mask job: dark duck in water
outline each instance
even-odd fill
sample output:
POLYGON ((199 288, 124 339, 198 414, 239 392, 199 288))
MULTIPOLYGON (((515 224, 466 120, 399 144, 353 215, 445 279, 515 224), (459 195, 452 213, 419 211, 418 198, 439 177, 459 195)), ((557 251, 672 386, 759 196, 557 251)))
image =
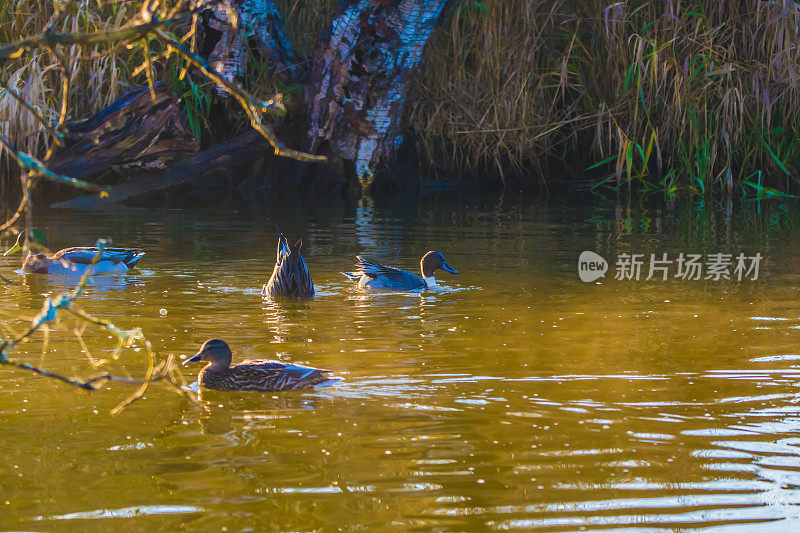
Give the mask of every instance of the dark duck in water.
POLYGON ((210 362, 198 373, 198 383, 206 388, 223 391, 251 391, 272 392, 324 387, 340 381, 336 378, 329 378, 326 374, 331 371, 270 360, 246 360, 236 366, 231 366, 232 354, 227 342, 217 339, 211 339, 204 343, 198 353, 184 362, 184 364, 201 361, 210 362))
POLYGON ((412 291, 428 289, 437 287, 434 275, 436 270, 441 269, 454 274, 459 273, 447 264, 442 253, 437 251, 429 251, 421 258, 420 265, 422 277, 403 270, 371 262, 361 256, 357 256, 356 265, 356 270, 352 272, 342 272, 346 277, 355 282, 360 290, 395 291, 412 291))
POLYGON ((300 251, 302 241, 298 240, 293 246, 289 245, 288 240, 278 228, 279 234, 276 263, 269 281, 262 287, 262 296, 266 298, 285 297, 312 298, 315 293, 314 285, 306 263, 300 251))

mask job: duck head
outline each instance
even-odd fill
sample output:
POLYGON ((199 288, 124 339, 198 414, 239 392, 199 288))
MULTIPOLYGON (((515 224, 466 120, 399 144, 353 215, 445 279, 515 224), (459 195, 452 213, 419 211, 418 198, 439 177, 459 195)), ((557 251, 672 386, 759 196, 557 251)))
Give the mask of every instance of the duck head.
POLYGON ((422 276, 430 287, 435 285, 434 274, 436 270, 441 269, 454 274, 458 274, 458 272, 447 263, 442 253, 437 251, 428 251, 422 258, 420 263, 422 276))
POLYGON ((206 370, 217 371, 222 371, 229 368, 232 360, 232 353, 229 347, 225 341, 218 339, 210 339, 205 342, 194 356, 184 361, 184 365, 194 362, 207 361, 211 363, 206 370))
POLYGON ((32 228, 29 235, 28 230, 23 230, 19 233, 15 244, 2 255, 10 255, 22 250, 27 242, 30 248, 30 243, 34 243, 40 247, 47 247, 47 240, 43 231, 37 228, 32 228))

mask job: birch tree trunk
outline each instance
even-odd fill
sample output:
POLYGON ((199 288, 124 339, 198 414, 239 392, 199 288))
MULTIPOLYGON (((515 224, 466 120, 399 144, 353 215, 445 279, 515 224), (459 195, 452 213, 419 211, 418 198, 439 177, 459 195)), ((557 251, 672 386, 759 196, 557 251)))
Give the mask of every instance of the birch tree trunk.
POLYGON ((317 45, 307 95, 311 116, 310 136, 313 150, 326 140, 331 151, 354 163, 357 177, 365 189, 372 185, 377 167, 389 158, 402 141, 401 124, 409 82, 432 32, 442 19, 451 0, 345 0, 340 3, 329 30, 322 36, 317 45))
POLYGON ((209 62, 215 70, 229 81, 245 75, 245 64, 248 46, 253 45, 255 51, 267 59, 270 65, 286 82, 302 80, 306 74, 306 67, 296 54, 284 30, 284 22, 272 0, 233 0, 229 2, 236 11, 239 21, 235 24, 223 3, 214 4, 207 21, 208 26, 222 34, 210 53, 209 62))
MULTIPOLYGON (((409 83, 431 34, 443 18, 452 0, 342 0, 329 27, 317 42, 306 98, 310 119, 311 151, 324 148, 343 159, 353 162, 357 177, 365 189, 373 183, 376 169, 391 157, 401 142, 401 125, 409 83)), ((268 56, 273 67, 288 80, 299 81, 305 77, 305 68, 295 53, 283 29, 283 22, 272 0, 234 0, 232 4, 241 18, 238 27, 234 27, 229 14, 221 3, 215 9, 208 24, 222 34, 208 59, 215 69, 229 79, 244 75, 245 60, 248 43, 256 42, 268 56)))

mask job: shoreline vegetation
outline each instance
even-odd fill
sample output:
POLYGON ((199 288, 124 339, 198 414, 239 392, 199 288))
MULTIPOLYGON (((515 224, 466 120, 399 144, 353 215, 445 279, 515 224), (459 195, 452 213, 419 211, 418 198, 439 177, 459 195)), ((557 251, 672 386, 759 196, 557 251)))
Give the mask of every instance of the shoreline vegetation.
POLYGON ((764 2, 728 1, 602 2, 594 0, 539 2, 509 0, 486 10, 463 9, 456 13, 437 50, 423 70, 420 85, 427 89, 418 100, 422 109, 414 124, 431 139, 444 139, 455 166, 472 169, 498 161, 497 167, 509 166, 522 173, 531 168, 543 174, 547 162, 565 166, 576 177, 616 187, 628 187, 674 195, 718 192, 764 198, 797 189, 798 144, 795 138, 800 80, 797 67, 800 18, 800 5, 790 1, 764 2), (448 80, 437 87, 437 73, 448 80))
MULTIPOLYGON (((698 2, 602 2, 594 0, 539 2, 511 0, 500 2, 446 2, 420 58, 409 86, 399 129, 406 146, 399 153, 442 181, 456 181, 464 175, 489 184, 521 187, 552 183, 556 175, 570 187, 595 187, 663 194, 667 196, 720 194, 756 198, 782 197, 799 192, 797 173, 800 146, 795 137, 800 110, 800 5, 789 1, 751 3, 743 0, 698 2)), ((248 132, 253 122, 233 98, 222 98, 218 83, 196 75, 154 37, 137 41, 37 48, 2 63, 0 98, 0 131, 21 151, 41 158, 54 144, 43 122, 53 126, 88 117, 110 105, 126 91, 164 82, 180 104, 187 132, 202 150, 248 132), (68 72, 68 101, 63 100, 61 76, 68 72)), ((80 0, 41 4, 23 0, 8 0, 0 15, 0 46, 42 33, 52 23, 54 32, 75 33, 106 31, 124 26, 143 10, 143 0, 106 3, 80 0)), ((246 45, 240 68, 229 76, 256 98, 267 101, 280 92, 287 111, 281 120, 268 123, 297 150, 308 149, 309 109, 303 97, 318 80, 276 68, 274 51, 265 54, 246 45)), ((315 60, 315 49, 342 7, 332 0, 280 0, 274 3, 290 47, 288 56, 300 72, 315 60)), ((216 30, 227 40, 236 39, 215 19, 194 15, 202 24, 169 27, 170 34, 215 64, 209 37, 216 30)), ((14 163, 4 156, 0 192, 6 199, 18 181, 14 163)), ((344 133, 332 130, 333 136, 311 148, 338 143, 344 133)), ((93 176, 105 185, 120 179, 105 173, 93 176)), ((262 174, 276 164, 253 164, 262 174)), ((379 48, 355 52, 375 55, 386 51, 379 48)), ((339 173, 352 175, 358 160, 339 173)), ((226 64, 237 51, 228 43, 226 64)), ((374 84, 394 82, 371 78, 374 84)), ((236 15, 227 19, 235 27, 236 15)))

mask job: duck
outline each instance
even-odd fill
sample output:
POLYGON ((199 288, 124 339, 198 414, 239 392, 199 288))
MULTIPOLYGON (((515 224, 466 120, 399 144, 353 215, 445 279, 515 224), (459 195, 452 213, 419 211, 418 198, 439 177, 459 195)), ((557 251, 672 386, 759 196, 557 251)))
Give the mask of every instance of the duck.
POLYGON ((359 289, 368 290, 411 291, 429 289, 437 287, 434 272, 441 269, 454 274, 458 274, 457 270, 453 269, 446 261, 442 253, 438 251, 429 251, 420 260, 421 277, 410 272, 372 262, 360 256, 356 256, 356 270, 352 272, 342 272, 349 280, 356 282, 359 289))
POLYGON ((328 386, 342 380, 326 376, 330 371, 272 360, 248 360, 231 367, 232 353, 227 343, 220 339, 210 339, 205 342, 194 356, 184 361, 183 365, 201 361, 210 362, 198 373, 197 382, 205 388, 222 391, 249 391, 274 392, 315 388, 328 386))
POLYGON ((307 265, 300 251, 302 240, 298 240, 292 247, 284 235, 279 229, 279 234, 276 263, 269 281, 263 287, 261 293, 264 298, 288 297, 305 298, 312 298, 315 294, 315 288, 307 265))
MULTIPOLYGON (((35 253, 29 250, 21 265, 24 272, 34 273, 70 275, 83 275, 91 265, 100 250, 96 247, 70 247, 59 251, 51 255, 39 252, 35 253)), ((103 249, 98 262, 93 266, 92 274, 115 273, 124 273, 135 267, 144 254, 143 250, 135 249, 107 247, 103 249)), ((47 240, 43 231, 37 228, 32 228, 29 236, 27 230, 21 231, 14 245, 4 253, 4 257, 23 250, 26 241, 36 244, 40 248, 46 248, 47 240)))

